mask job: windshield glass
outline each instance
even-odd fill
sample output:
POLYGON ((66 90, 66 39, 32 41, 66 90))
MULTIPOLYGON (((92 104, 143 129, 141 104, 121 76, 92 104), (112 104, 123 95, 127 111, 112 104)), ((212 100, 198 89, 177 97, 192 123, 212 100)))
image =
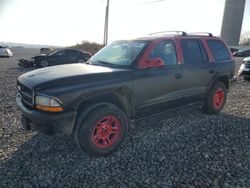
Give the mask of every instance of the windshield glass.
POLYGON ((124 66, 126 67, 132 64, 132 63, 140 53, 143 49, 147 43, 147 41, 116 41, 105 47, 96 54, 90 59, 91 63, 95 65, 120 66, 124 66))

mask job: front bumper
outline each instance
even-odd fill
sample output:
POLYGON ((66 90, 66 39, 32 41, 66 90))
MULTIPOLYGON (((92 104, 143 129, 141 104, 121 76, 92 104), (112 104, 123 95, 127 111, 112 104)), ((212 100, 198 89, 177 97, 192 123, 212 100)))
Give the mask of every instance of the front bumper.
POLYGON ((248 63, 248 65, 242 64, 239 69, 238 74, 239 76, 246 77, 250 77, 250 68, 248 63))
POLYGON ((250 71, 242 71, 238 73, 239 76, 244 77, 250 77, 250 71))
POLYGON ((23 105, 19 93, 16 97, 16 102, 18 106, 22 113, 22 123, 25 128, 28 129, 31 127, 43 133, 46 133, 55 135, 69 135, 72 133, 74 125, 76 115, 76 111, 72 111, 56 113, 43 112, 39 110, 30 110, 23 105))

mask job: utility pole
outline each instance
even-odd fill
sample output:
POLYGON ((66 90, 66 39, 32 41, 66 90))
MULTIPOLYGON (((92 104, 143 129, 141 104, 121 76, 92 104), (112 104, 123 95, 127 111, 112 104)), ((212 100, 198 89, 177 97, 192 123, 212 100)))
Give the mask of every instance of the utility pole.
MULTIPOLYGON (((104 32, 104 36, 103 45, 106 46, 108 41, 108 29, 109 13, 109 0, 107 0, 106 10, 105 17, 104 32)), ((145 4, 155 3, 164 1, 166 0, 153 0, 145 2, 145 4)))
POLYGON ((229 44, 227 45, 235 46, 239 45, 239 41, 241 32, 242 25, 244 14, 245 4, 246 0, 236 0, 238 1, 232 0, 226 0, 225 3, 224 13, 222 26, 221 29, 221 37, 229 44))
POLYGON ((106 11, 105 18, 104 33, 104 38, 103 45, 106 46, 108 41, 108 24, 109 10, 109 0, 107 0, 106 11))

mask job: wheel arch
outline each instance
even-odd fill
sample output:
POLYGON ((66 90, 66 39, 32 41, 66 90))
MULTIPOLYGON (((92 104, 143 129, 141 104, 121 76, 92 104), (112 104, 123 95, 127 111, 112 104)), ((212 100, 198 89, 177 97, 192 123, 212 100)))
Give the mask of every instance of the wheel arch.
POLYGON ((128 122, 128 126, 127 129, 129 130, 131 125, 130 118, 134 112, 134 104, 130 99, 131 96, 123 94, 121 92, 115 91, 117 92, 107 92, 94 95, 91 96, 80 102, 77 109, 75 123, 74 123, 72 131, 73 137, 75 139, 77 131, 78 128, 81 120, 94 110, 101 107, 106 106, 111 106, 113 105, 119 108, 124 112, 127 117, 128 122))
POLYGON ((125 114, 129 117, 132 116, 132 115, 134 111, 134 105, 131 94, 126 88, 122 88, 111 92, 103 92, 96 94, 95 94, 90 97, 85 98, 83 101, 81 101, 77 109, 77 113, 78 113, 85 110, 89 108, 97 107, 105 105, 112 104, 118 107, 123 110, 125 114))
POLYGON ((226 87, 228 93, 229 89, 229 81, 228 76, 219 76, 221 77, 216 77, 218 78, 214 79, 213 83, 212 81, 209 87, 209 90, 207 91, 210 91, 214 84, 218 82, 222 82, 226 87))

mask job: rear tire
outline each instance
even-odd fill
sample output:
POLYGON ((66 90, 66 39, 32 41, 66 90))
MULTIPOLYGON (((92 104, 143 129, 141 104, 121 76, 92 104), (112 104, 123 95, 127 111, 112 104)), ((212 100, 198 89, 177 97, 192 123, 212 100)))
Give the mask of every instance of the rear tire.
POLYGON ((218 114, 223 108, 225 104, 227 95, 226 88, 225 84, 221 82, 216 82, 211 89, 203 107, 203 109, 206 113, 211 114, 218 114))
POLYGON ((91 154, 102 156, 106 156, 110 154, 116 150, 121 144, 126 134, 128 127, 128 123, 127 118, 123 111, 114 105, 110 104, 111 105, 107 105, 100 107, 98 107, 89 112, 85 117, 83 113, 79 115, 79 119, 80 118, 77 122, 76 127, 74 131, 74 138, 78 146, 81 149, 91 154))

